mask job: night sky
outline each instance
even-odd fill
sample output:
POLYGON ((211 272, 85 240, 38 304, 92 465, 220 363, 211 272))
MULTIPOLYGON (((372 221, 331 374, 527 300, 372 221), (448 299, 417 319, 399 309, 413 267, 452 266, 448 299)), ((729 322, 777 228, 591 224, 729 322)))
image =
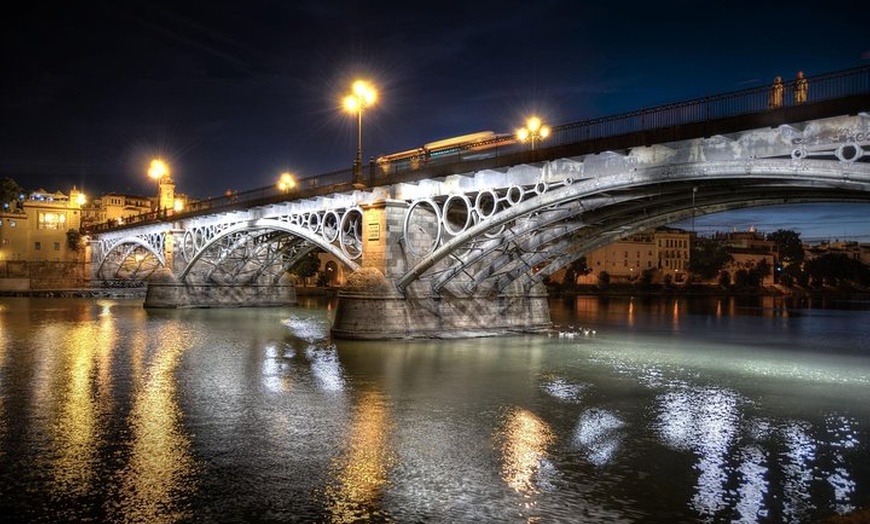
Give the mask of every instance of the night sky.
MULTIPOLYGON (((356 152, 356 118, 342 111, 341 102, 355 78, 367 79, 379 89, 379 101, 363 115, 363 158, 408 149, 434 140, 484 130, 511 132, 534 112, 553 125, 766 84, 779 74, 789 81, 800 68, 809 76, 865 65, 870 61, 870 33, 860 2, 638 2, 565 1, 355 2, 267 0, 87 1, 16 4, 15 12, 4 12, 0 93, 0 176, 10 176, 26 188, 68 191, 74 185, 90 194, 125 192, 150 195, 156 189, 146 173, 149 160, 159 155, 169 162, 178 191, 199 198, 274 184, 282 170, 304 177, 350 167, 356 152)), ((812 207, 822 213, 839 212, 832 235, 870 240, 870 206, 812 207)), ((819 222, 803 213, 789 219, 781 208, 774 216, 783 224, 819 222)), ((753 209, 748 222, 763 228, 765 214, 753 209)), ((730 230, 732 223, 714 215, 704 219, 730 230)), ((804 236, 826 235, 809 229, 804 236)))

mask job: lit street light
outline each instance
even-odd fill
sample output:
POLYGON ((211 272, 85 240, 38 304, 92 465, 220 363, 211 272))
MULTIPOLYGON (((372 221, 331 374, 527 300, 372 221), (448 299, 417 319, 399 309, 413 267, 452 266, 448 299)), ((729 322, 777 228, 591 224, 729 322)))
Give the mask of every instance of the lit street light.
POLYGON ((527 120, 526 127, 521 128, 516 131, 516 135, 517 139, 524 143, 530 140, 531 144, 531 149, 534 150, 538 142, 548 137, 550 133, 550 128, 542 123, 541 119, 538 117, 532 117, 527 120))
POLYGON ((280 175, 277 186, 279 190, 286 194, 292 189, 296 186, 296 182, 293 176, 289 172, 285 172, 280 175))
POLYGON ((352 86, 352 93, 344 98, 344 107, 348 112, 357 114, 358 120, 358 144, 354 166, 354 175, 359 174, 362 164, 362 147, 361 135, 363 110, 369 107, 375 103, 377 99, 377 94, 373 87, 366 82, 358 79, 352 86))
POLYGON ((151 161, 148 171, 148 176, 155 180, 158 186, 158 190, 156 204, 156 209, 159 210, 161 202, 161 189, 160 185, 164 178, 169 176, 169 169, 167 164, 160 159, 155 159, 151 161))

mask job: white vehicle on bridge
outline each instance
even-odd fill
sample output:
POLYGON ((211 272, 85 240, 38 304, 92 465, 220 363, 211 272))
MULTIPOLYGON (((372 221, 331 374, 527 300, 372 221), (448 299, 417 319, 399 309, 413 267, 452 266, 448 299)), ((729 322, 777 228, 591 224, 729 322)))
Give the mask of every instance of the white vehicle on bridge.
POLYGON ((479 158, 488 158, 495 155, 495 148, 514 143, 516 138, 511 134, 499 134, 492 131, 483 131, 434 141, 413 149, 381 156, 377 158, 377 163, 383 174, 409 169, 414 170, 419 169, 431 163, 450 159, 457 160, 469 160, 479 158))

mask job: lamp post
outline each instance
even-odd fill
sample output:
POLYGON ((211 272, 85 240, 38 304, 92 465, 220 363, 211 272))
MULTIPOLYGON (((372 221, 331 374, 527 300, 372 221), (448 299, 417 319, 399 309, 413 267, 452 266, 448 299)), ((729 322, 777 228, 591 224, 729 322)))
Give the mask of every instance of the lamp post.
POLYGON ((296 186, 296 182, 292 174, 288 172, 285 172, 280 175, 277 186, 279 190, 286 194, 292 189, 296 186))
POLYGON ((536 146, 538 142, 548 137, 550 133, 550 128, 542 123, 541 118, 534 116, 527 120, 526 126, 517 130, 516 135, 517 139, 524 143, 530 141, 532 150, 536 149, 536 146))
POLYGON ((158 191, 156 203, 156 210, 159 211, 161 202, 161 187, 160 185, 164 177, 169 176, 169 169, 167 164, 160 159, 155 159, 151 161, 148 171, 148 176, 155 180, 158 186, 158 191))
POLYGON ((373 105, 377 99, 377 94, 374 88, 369 84, 362 80, 356 80, 352 86, 352 93, 344 98, 344 107, 348 112, 357 114, 358 128, 358 136, 356 158, 354 164, 354 175, 359 176, 362 164, 362 142, 361 135, 363 110, 373 105))

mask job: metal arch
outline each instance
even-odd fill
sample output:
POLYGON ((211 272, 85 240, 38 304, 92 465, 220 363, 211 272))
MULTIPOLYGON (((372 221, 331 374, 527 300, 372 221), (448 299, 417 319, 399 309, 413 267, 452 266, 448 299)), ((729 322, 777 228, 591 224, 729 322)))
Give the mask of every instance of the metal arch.
POLYGON ((518 266, 501 273, 494 287, 500 294, 517 279, 522 279, 525 287, 529 287, 589 252, 636 233, 701 214, 705 214, 749 207, 767 206, 788 203, 829 202, 837 201, 854 202, 870 202, 870 193, 864 192, 854 196, 846 196, 841 192, 822 194, 819 188, 796 187, 791 185, 774 188, 778 196, 752 197, 746 194, 729 194, 725 192, 718 196, 709 198, 703 204, 693 205, 688 198, 682 200, 677 208, 668 208, 657 214, 628 214, 639 218, 630 222, 619 221, 626 213, 613 213, 620 227, 616 230, 604 225, 595 226, 583 232, 583 240, 571 236, 551 247, 550 252, 561 253, 555 258, 546 253, 537 252, 525 262, 536 267, 546 261, 546 266, 538 271, 531 273, 518 266), (574 247, 573 251, 566 250, 568 246, 574 247))
MULTIPOLYGON (((123 237, 119 240, 115 242, 107 249, 101 245, 101 255, 98 268, 94 274, 99 275, 102 273, 105 264, 108 259, 110 254, 123 246, 127 246, 140 247, 144 248, 149 252, 157 259, 161 266, 165 266, 165 261, 163 249, 158 250, 152 245, 138 236, 130 236, 128 237, 123 237)), ((128 250, 127 254, 133 251, 128 250)), ((147 235, 150 236, 158 236, 156 235, 147 235)))
POLYGON ((164 247, 165 231, 157 233, 146 233, 139 235, 122 237, 110 243, 110 242, 101 240, 99 243, 101 256, 100 265, 103 263, 105 258, 113 251, 122 245, 135 244, 142 246, 152 253, 164 265, 164 247))
MULTIPOLYGON (((516 280, 524 280, 524 287, 529 287, 581 257, 612 242, 639 232, 695 216, 701 211, 706 214, 751 207, 759 207, 792 203, 835 202, 870 202, 870 193, 850 197, 841 195, 827 194, 823 196, 816 194, 818 190, 808 190, 807 194, 796 194, 790 189, 781 196, 762 198, 748 200, 744 198, 728 201, 724 199, 693 207, 687 200, 682 208, 669 210, 657 215, 646 216, 639 220, 629 223, 625 223, 621 229, 597 234, 602 230, 598 227, 588 235, 586 240, 578 240, 574 238, 567 238, 552 250, 556 252, 563 251, 557 257, 550 259, 546 267, 534 274, 517 271, 510 274, 505 273, 500 276, 501 281, 494 286, 501 292, 516 280), (571 252, 563 248, 567 246, 575 247, 571 252)), ((536 264, 546 261, 546 257, 531 261, 536 264)))
POLYGON ((567 238, 578 231, 591 226, 582 221, 563 222, 545 230, 540 234, 528 238, 526 244, 520 245, 516 241, 517 246, 521 251, 518 256, 511 257, 506 253, 485 266, 486 270, 485 275, 476 274, 467 287, 467 292, 472 292, 486 280, 494 275, 500 275, 512 272, 513 268, 524 267, 522 274, 530 267, 535 266, 549 257, 546 253, 553 251, 559 251, 557 247, 563 238, 567 238), (544 246, 547 250, 543 251, 544 246))
POLYGON ((206 242, 187 264, 179 277, 179 281, 185 281, 192 268, 209 249, 224 238, 236 233, 261 229, 270 229, 276 231, 282 231, 310 242, 322 250, 332 255, 352 270, 359 270, 359 265, 351 259, 340 249, 331 244, 326 242, 324 238, 316 232, 302 226, 291 224, 285 221, 269 218, 243 222, 224 229, 206 242))
MULTIPOLYGON (((580 212, 581 203, 576 201, 567 205, 573 204, 574 209, 559 208, 544 210, 540 214, 546 214, 547 220, 535 223, 530 222, 516 229, 512 229, 510 237, 490 239, 490 238, 466 251, 466 257, 460 257, 455 265, 438 276, 433 282, 432 287, 434 292, 438 292, 451 280, 458 275, 466 268, 478 263, 480 260, 503 247, 514 239, 533 231, 540 231, 540 226, 564 220, 580 212)), ((491 265, 486 265, 487 270, 491 271, 496 268, 491 265)), ((477 272, 472 280, 477 280, 477 272)))
POLYGON ((493 215, 489 220, 482 221, 446 242, 408 271, 397 282, 397 288, 403 292, 411 282, 419 278, 436 264, 469 242, 495 228, 541 209, 562 205, 567 202, 605 193, 630 190, 648 186, 658 186, 689 182, 719 181, 733 179, 800 181, 837 187, 870 191, 870 163, 848 163, 849 169, 855 173, 844 172, 843 163, 827 160, 763 159, 743 159, 713 162, 703 161, 674 165, 656 166, 646 169, 641 173, 633 173, 627 181, 621 176, 608 176, 582 180, 554 191, 550 190, 493 215))

